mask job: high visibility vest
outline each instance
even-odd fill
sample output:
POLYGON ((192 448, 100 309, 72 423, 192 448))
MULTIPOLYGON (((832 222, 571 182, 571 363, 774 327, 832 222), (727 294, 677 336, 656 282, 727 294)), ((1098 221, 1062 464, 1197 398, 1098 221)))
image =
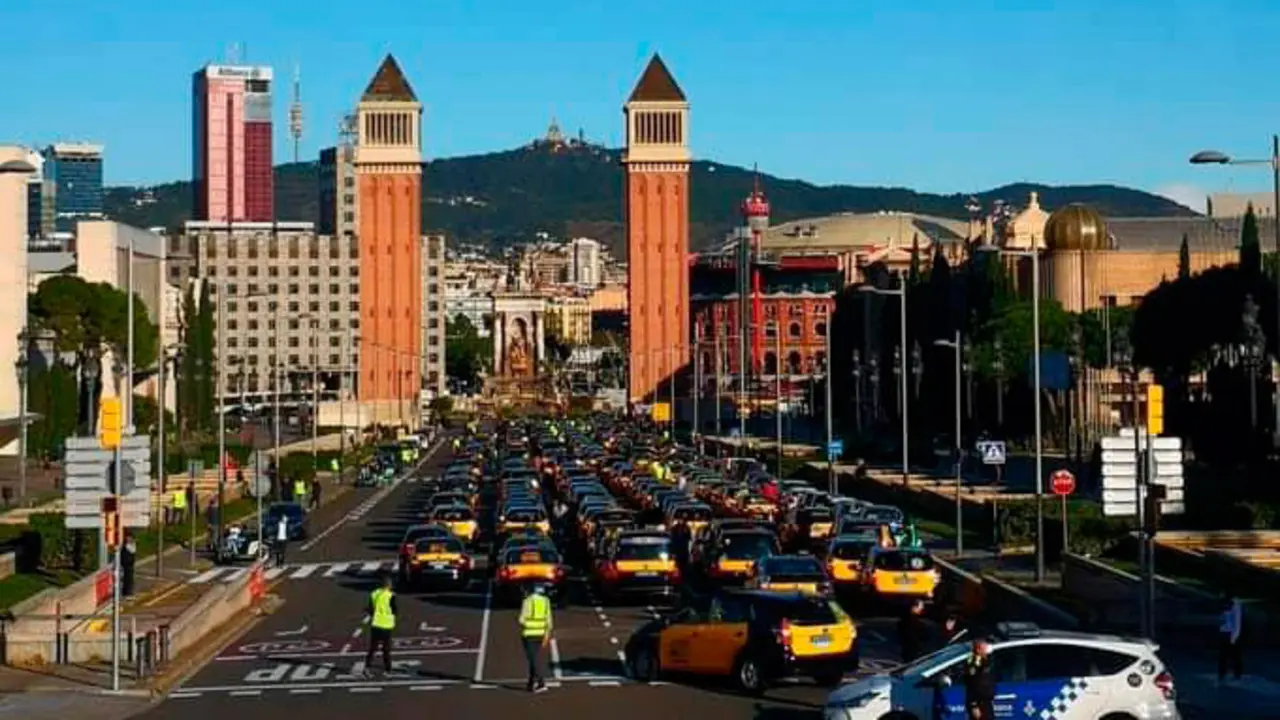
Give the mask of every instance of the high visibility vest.
POLYGON ((187 499, 185 490, 176 490, 171 493, 171 504, 174 509, 181 510, 185 510, 187 506, 187 499))
POLYGON ((294 482, 294 496, 301 496, 306 495, 308 490, 307 485, 304 481, 299 480, 294 482))
POLYGON ((391 630, 395 628, 395 617, 392 607, 393 592, 384 588, 380 588, 373 591, 371 595, 373 610, 371 625, 374 629, 391 630))
POLYGON ((549 598, 541 594, 532 594, 525 598, 523 602, 519 619, 522 637, 545 637, 549 631, 551 620, 551 604, 549 598))
POLYGON ((331 470, 335 472, 339 471, 339 463, 337 459, 331 459, 330 464, 331 470))

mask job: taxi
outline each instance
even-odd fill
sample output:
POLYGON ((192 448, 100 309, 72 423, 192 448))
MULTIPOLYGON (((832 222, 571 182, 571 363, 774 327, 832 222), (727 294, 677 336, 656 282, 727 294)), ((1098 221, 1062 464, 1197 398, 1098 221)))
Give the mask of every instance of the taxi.
POLYGON ((518 506, 505 508, 500 513, 496 527, 496 531, 498 535, 507 534, 522 529, 531 529, 546 534, 550 533, 550 523, 545 512, 535 506, 518 506))
POLYGON ((747 583, 747 587, 770 592, 792 592, 816 596, 830 596, 833 589, 822 564, 814 556, 804 555, 772 555, 758 562, 755 574, 747 583))
POLYGON ((689 531, 689 538, 697 537, 704 529, 708 527, 712 518, 712 513, 710 508, 699 503, 682 503, 671 507, 667 514, 667 526, 674 526, 680 524, 684 525, 689 531))
POLYGON ((670 597, 675 595, 681 578, 672 550, 670 537, 661 529, 649 530, 621 530, 592 567, 592 580, 603 600, 607 602, 616 601, 624 597, 670 597))
POLYGON ((422 539, 434 539, 443 540, 451 537, 450 531, 443 526, 431 524, 412 525, 407 528, 399 543, 397 567, 397 573, 401 581, 407 581, 411 555, 414 554, 417 542, 422 539))
POLYGON ((932 557, 927 551, 913 549, 876 547, 870 550, 862 569, 862 582, 865 590, 882 599, 901 599, 905 600, 932 599, 941 579, 932 557))
POLYGON ((435 510, 436 508, 461 505, 468 507, 473 507, 474 498, 470 495, 466 493, 458 491, 435 492, 428 500, 427 503, 428 512, 435 510))
POLYGON ((798 549, 808 549, 816 543, 823 543, 834 533, 835 519, 830 509, 825 507, 816 506, 796 509, 785 528, 785 544, 798 549))
POLYGON ((771 555, 779 553, 780 549, 776 536, 767 530, 749 529, 721 532, 714 546, 707 549, 702 558, 705 574, 711 581, 723 584, 741 583, 753 576, 758 562, 771 555))
POLYGON ((470 507, 462 505, 437 507, 430 512, 429 522, 446 528, 454 536, 466 544, 475 540, 478 529, 475 513, 470 507))
POLYGON ((411 588, 445 585, 458 589, 465 588, 469 582, 472 568, 472 562, 461 541, 453 537, 442 538, 434 537, 425 537, 415 541, 413 551, 409 555, 403 580, 411 588))
POLYGON ((739 506, 743 515, 747 517, 767 519, 774 517, 777 510, 777 506, 765 497, 757 495, 748 495, 739 501, 739 506))
POLYGON ((873 548, 879 544, 874 533, 868 534, 859 534, 839 535, 830 542, 826 554, 827 572, 838 591, 856 589, 861 581, 863 563, 873 548))
POLYGON ((722 591, 696 599, 669 617, 659 617, 636 630, 627 643, 624 653, 631 678, 654 683, 667 675, 682 674, 712 678, 731 678, 741 691, 754 695, 763 693, 769 685, 785 677, 809 676, 822 686, 838 686, 845 672, 857 668, 856 627, 850 616, 831 600, 803 595, 740 590, 722 591))
POLYGON ((500 555, 495 576, 495 593, 500 597, 511 600, 518 600, 523 594, 524 589, 531 585, 538 584, 549 586, 552 597, 558 597, 562 588, 566 573, 561 557, 554 549, 544 546, 526 546, 510 549, 500 555))

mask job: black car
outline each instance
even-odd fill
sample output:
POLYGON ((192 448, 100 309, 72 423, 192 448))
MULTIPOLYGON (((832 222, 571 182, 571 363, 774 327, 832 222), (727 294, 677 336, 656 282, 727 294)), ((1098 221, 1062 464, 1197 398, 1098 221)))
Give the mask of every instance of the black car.
POLYGON ((275 541, 278 536, 277 530, 280 519, 284 517, 287 523, 288 541, 299 541, 307 539, 309 534, 307 516, 305 509, 300 503, 292 502, 278 502, 270 505, 265 512, 264 518, 263 531, 269 541, 275 541))

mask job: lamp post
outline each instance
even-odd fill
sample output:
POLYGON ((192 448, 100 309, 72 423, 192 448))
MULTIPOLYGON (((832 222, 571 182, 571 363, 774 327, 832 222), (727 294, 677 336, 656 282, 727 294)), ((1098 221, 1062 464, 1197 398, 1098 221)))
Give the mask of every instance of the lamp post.
POLYGON ((1041 584, 1045 579, 1044 512, 1043 504, 1044 490, 1042 421, 1042 397, 1040 322, 1040 275, 1038 238, 1032 237, 1031 247, 1024 249, 1006 249, 991 245, 981 246, 980 251, 997 252, 1005 256, 1030 258, 1032 269, 1033 341, 1034 436, 1037 519, 1036 544, 1036 581, 1041 584))
POLYGON ((1148 479, 1144 475, 1142 457, 1142 438, 1145 433, 1140 426, 1139 368, 1133 357, 1132 347, 1126 334, 1122 334, 1117 337, 1114 350, 1116 362, 1122 379, 1127 376, 1131 402, 1132 424, 1134 432, 1134 450, 1135 466, 1138 470, 1135 480, 1135 493, 1138 534, 1138 557, 1141 581, 1138 586, 1137 600, 1140 632, 1146 635, 1148 626, 1148 619, 1150 611, 1145 590, 1148 583, 1149 571, 1147 545, 1148 539, 1145 532, 1145 499, 1148 479))
POLYGON ((861 390, 862 382, 862 374, 860 353, 856 348, 852 352, 852 374, 854 382, 854 404, 855 426, 856 432, 860 440, 862 433, 862 422, 863 418, 861 390))
POLYGON ((1257 319, 1259 308, 1252 295, 1247 294, 1244 302, 1242 322, 1244 358, 1249 376, 1249 399, 1252 439, 1256 440, 1258 425, 1257 379, 1257 372, 1265 353, 1265 335, 1260 326, 1257 319))
POLYGON ((954 396, 955 410, 954 446, 955 450, 955 505, 956 527, 956 557, 963 555, 962 472, 963 445, 962 440, 962 402, 963 360, 964 349, 960 330, 956 330, 954 340, 939 339, 934 341, 935 346, 951 348, 955 354, 955 392, 954 396))
POLYGON ((25 327, 18 335, 18 356, 15 362, 16 373, 20 391, 19 420, 20 427, 19 444, 19 504, 24 503, 26 491, 27 442, 28 436, 27 425, 29 350, 28 343, 30 338, 25 327))
POLYGON ((899 350, 897 371, 901 377, 899 400, 901 407, 902 479, 904 485, 908 483, 909 477, 909 418, 906 383, 907 372, 905 348, 907 344, 907 296, 905 280, 900 280, 897 289, 879 288, 867 285, 859 287, 859 292, 880 295, 897 296, 900 301, 900 346, 903 350, 899 350))
POLYGON ((1004 408, 1003 402, 1004 396, 1004 371, 1003 348, 1001 340, 997 337, 993 343, 993 353, 992 368, 996 386, 996 424, 998 435, 1003 438, 1004 408))
MULTIPOLYGON (((1280 134, 1273 134, 1272 138, 1271 157, 1263 159, 1237 159, 1219 151, 1207 150, 1195 153, 1189 160, 1192 164, 1202 165, 1207 164, 1253 166, 1268 166, 1272 169, 1273 192, 1273 213, 1274 249, 1277 259, 1276 296, 1277 304, 1276 318, 1277 326, 1277 363, 1280 363, 1280 134)), ((1278 381, 1274 405, 1276 420, 1274 432, 1280 437, 1280 383, 1278 381)))

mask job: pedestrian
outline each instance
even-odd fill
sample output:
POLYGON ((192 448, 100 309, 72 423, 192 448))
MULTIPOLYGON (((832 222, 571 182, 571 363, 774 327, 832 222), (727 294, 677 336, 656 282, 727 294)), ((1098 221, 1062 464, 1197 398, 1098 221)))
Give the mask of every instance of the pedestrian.
POLYGON ((391 645, 398 612, 395 595, 392 589, 393 580, 391 574, 385 574, 382 579, 380 586, 371 593, 367 609, 370 624, 369 641, 363 673, 366 678, 371 676, 369 668, 378 649, 381 649, 384 672, 390 676, 392 672, 391 645))
POLYGON ((1243 665, 1241 642, 1243 619, 1243 608, 1240 599, 1233 593, 1227 593, 1224 599, 1224 608, 1222 614, 1219 635, 1218 683, 1222 684, 1226 679, 1227 671, 1231 670, 1234 680, 1239 681, 1242 675, 1243 665))
POLYGON ((898 631, 903 663, 909 663, 923 655, 923 644, 925 632, 924 617, 925 605, 923 600, 916 599, 911 604, 900 619, 898 625, 898 631))
POLYGON ((535 693, 545 692, 547 688, 541 672, 541 655, 543 648, 549 644, 553 627, 551 602, 547 596, 545 585, 537 584, 524 598, 519 617, 519 621, 522 644, 527 662, 528 672, 527 691, 535 693))
POLYGON ((187 510, 197 516, 199 513, 198 496, 193 481, 188 483, 186 490, 186 504, 190 510, 187 510))
POLYGON ((319 507, 321 500, 322 487, 318 478, 313 478, 311 482, 310 503, 310 508, 314 510, 319 507))
POLYGON ((983 638, 973 640, 971 654, 967 661, 964 674, 966 715, 969 720, 990 720, 994 717, 995 681, 991 668, 990 655, 990 644, 983 638))
POLYGON ((287 545, 289 538, 289 529, 287 516, 282 513, 279 517, 274 528, 272 529, 273 537, 272 549, 274 561, 276 567, 284 567, 286 555, 287 545))

